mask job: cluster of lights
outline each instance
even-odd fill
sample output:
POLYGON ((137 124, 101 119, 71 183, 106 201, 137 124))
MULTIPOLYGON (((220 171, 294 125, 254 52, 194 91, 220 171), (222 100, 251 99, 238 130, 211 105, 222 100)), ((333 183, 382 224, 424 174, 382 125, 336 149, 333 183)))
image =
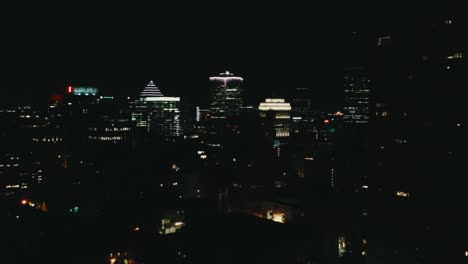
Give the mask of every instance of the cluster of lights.
POLYGON ((107 137, 99 137, 89 136, 89 139, 92 140, 109 141, 120 141, 125 139, 125 138, 121 136, 107 137))
POLYGON ((185 225, 185 223, 181 221, 178 221, 172 222, 171 219, 162 219, 162 223, 161 227, 160 234, 165 234, 163 235, 171 234, 175 233, 181 230, 185 225))
POLYGON ((291 111, 292 108, 291 107, 290 103, 286 103, 284 99, 278 98, 267 98, 265 101, 260 103, 258 110, 263 111, 291 111))
POLYGON ((178 164, 173 163, 172 166, 172 170, 176 171, 176 172, 180 171, 180 167, 178 166, 176 165, 178 164))
POLYGON ((210 77, 209 80, 212 81, 219 81, 225 84, 223 85, 226 86, 228 81, 237 81, 242 82, 243 80, 243 78, 242 77, 238 77, 234 76, 235 75, 228 71, 227 71, 223 73, 218 74, 221 76, 210 77))
POLYGON ((34 202, 30 200, 26 199, 24 199, 20 201, 20 202, 22 206, 27 206, 32 207, 36 209, 42 210, 43 212, 47 212, 47 208, 45 204, 45 202, 34 202))
POLYGON ((37 142, 48 142, 55 143, 63 141, 63 139, 59 137, 53 137, 49 138, 45 137, 41 139, 39 138, 33 138, 32 141, 37 142))
POLYGON ((407 198, 410 197, 410 193, 409 192, 397 191, 396 194, 396 196, 403 197, 407 198))
POLYGON ((459 52, 457 53, 455 53, 452 55, 447 56, 446 58, 450 60, 455 59, 461 59, 463 57, 463 53, 459 52))
POLYGON ((23 205, 27 205, 31 207, 35 207, 37 205, 31 201, 29 201, 25 199, 23 199, 22 201, 21 199, 21 204, 23 205))
POLYGON ((115 127, 111 128, 105 128, 105 131, 130 131, 130 128, 128 127, 116 128, 118 127, 115 127))
POLYGON ((380 37, 379 36, 377 45, 379 46, 383 45, 385 41, 390 41, 391 39, 391 37, 389 36, 383 36, 385 37, 380 37))
POLYGON ((111 253, 109 259, 110 264, 123 263, 135 263, 133 259, 129 258, 127 252, 125 252, 122 254, 119 252, 116 254, 111 253))
POLYGON ((0 164, 0 167, 17 167, 20 165, 16 163, 14 164, 0 164))
POLYGON ((344 236, 340 236, 339 238, 338 236, 338 257, 343 257, 346 252, 347 244, 346 240, 344 236))
POLYGON ((152 102, 178 102, 180 101, 180 97, 167 97, 159 96, 161 97, 156 97, 152 96, 154 97, 143 97, 140 99, 141 101, 152 102))
POLYGON ((268 211, 266 215, 268 217, 265 217, 269 220, 279 223, 285 223, 286 221, 286 215, 284 213, 280 212, 278 212, 268 211))

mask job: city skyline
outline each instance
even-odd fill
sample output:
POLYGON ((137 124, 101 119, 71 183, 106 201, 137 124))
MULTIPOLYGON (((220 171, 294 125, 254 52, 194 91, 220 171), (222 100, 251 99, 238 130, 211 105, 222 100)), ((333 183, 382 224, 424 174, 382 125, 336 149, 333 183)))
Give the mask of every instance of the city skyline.
POLYGON ((352 3, 345 5, 271 3, 260 6, 221 2, 199 11, 200 3, 165 5, 158 3, 106 3, 88 0, 9 2, 0 18, 5 28, 2 32, 4 74, 0 106, 0 252, 5 263, 139 264, 148 263, 187 264, 201 263, 340 264, 466 263, 468 258, 467 170, 466 91, 468 84, 468 22, 462 8, 453 4, 395 5, 352 3))
MULTIPOLYGON (((271 13, 258 13, 265 19, 256 20, 256 9, 249 10, 238 7, 226 9, 226 15, 247 14, 240 22, 222 21, 222 14, 215 13, 210 15, 222 22, 209 24, 199 20, 196 15, 175 14, 173 18, 161 12, 158 5, 144 4, 127 9, 124 5, 107 5, 82 1, 60 4, 52 1, 40 6, 31 5, 14 6, 19 15, 5 18, 17 24, 19 29, 18 33, 7 29, 5 35, 9 52, 5 59, 12 74, 7 76, 4 90, 21 101, 32 101, 39 96, 59 91, 61 86, 71 84, 97 86, 107 93, 120 94, 135 94, 145 80, 154 79, 175 93, 187 93, 188 97, 200 95, 184 87, 194 86, 203 91, 207 84, 206 77, 228 69, 244 76, 251 89, 246 89, 247 97, 262 98, 257 95, 272 90, 280 95, 297 87, 309 87, 326 98, 333 98, 340 93, 341 82, 339 72, 344 62, 346 35, 352 31, 362 32, 367 39, 374 35, 392 33, 392 28, 402 27, 407 23, 414 25, 418 24, 408 16, 399 16, 398 26, 386 27, 382 33, 378 25, 392 24, 388 21, 389 16, 368 14, 356 7, 357 15, 345 14, 341 17, 340 11, 333 15, 313 11, 310 15, 306 11, 290 20, 276 20, 284 10, 272 7, 271 13), (224 35, 224 31, 237 35, 219 45, 217 41, 217 34, 224 35), (364 30, 373 25, 375 30, 364 30), (26 84, 36 85, 34 89, 26 84), (274 80, 267 76, 276 76, 274 80)), ((439 18, 425 16, 426 20, 434 21, 439 18)), ((209 96, 207 91, 201 95, 209 96)), ((332 105, 337 103, 330 99, 332 105)))

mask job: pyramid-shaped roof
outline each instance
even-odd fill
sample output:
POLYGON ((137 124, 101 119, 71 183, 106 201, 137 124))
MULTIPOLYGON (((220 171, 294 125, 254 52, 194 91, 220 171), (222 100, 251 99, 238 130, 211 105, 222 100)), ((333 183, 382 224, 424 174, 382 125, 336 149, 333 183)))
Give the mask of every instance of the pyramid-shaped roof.
POLYGON ((162 97, 163 95, 159 89, 154 83, 152 80, 147 84, 147 85, 142 92, 141 91, 140 97, 162 97))

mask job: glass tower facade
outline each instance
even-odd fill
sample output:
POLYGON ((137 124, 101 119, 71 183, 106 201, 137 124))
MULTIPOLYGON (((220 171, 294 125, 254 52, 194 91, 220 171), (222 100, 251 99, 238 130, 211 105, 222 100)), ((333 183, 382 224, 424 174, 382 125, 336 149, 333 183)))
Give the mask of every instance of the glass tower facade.
POLYGON ((243 94, 242 89, 243 78, 235 76, 227 70, 226 72, 218 74, 220 76, 210 77, 210 82, 212 83, 211 92, 212 99, 211 108, 212 114, 219 118, 226 118, 240 115, 241 108, 243 103, 242 94, 243 94))
POLYGON ((344 111, 343 122, 346 124, 355 124, 360 125, 369 123, 370 88, 370 80, 365 76, 362 68, 353 68, 345 70, 344 83, 345 96, 344 105, 344 111))
POLYGON ((162 141, 167 142, 174 141, 183 135, 182 129, 180 107, 180 97, 167 97, 163 95, 153 81, 150 81, 140 95, 139 99, 133 103, 132 116, 132 120, 136 122, 136 126, 147 131, 148 133, 159 137, 162 141))

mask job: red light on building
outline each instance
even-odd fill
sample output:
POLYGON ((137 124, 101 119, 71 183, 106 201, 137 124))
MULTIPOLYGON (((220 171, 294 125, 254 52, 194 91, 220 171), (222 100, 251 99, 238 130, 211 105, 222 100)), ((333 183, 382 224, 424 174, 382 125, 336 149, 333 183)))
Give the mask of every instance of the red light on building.
POLYGON ((72 86, 68 86, 68 90, 67 88, 68 93, 73 93, 73 87, 72 86))
POLYGON ((51 100, 54 102, 61 102, 63 99, 63 94, 55 94, 51 96, 51 100))
POLYGON ((330 120, 329 119, 325 119, 324 122, 326 124, 330 123, 330 120))

